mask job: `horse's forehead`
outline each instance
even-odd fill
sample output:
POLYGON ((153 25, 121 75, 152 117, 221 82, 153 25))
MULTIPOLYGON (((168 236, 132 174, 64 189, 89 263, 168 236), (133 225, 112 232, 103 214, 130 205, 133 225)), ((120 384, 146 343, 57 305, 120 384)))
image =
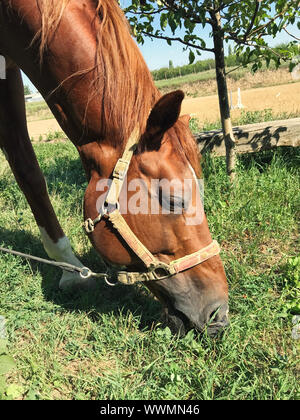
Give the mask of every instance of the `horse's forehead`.
POLYGON ((169 152, 171 153, 150 152, 146 152, 138 157, 138 166, 140 171, 147 176, 159 178, 161 177, 166 178, 174 177, 179 178, 183 177, 189 170, 189 164, 182 154, 180 154, 174 151, 169 152))

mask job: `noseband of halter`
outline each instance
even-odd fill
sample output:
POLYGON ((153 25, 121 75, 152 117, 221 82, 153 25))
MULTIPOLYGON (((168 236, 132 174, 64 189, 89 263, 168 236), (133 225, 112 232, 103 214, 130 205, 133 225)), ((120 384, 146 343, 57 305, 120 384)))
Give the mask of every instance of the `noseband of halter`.
POLYGON ((118 281, 128 285, 143 281, 160 280, 168 278, 198 265, 214 256, 218 255, 220 251, 220 246, 215 240, 209 245, 196 252, 175 260, 168 264, 160 261, 143 245, 130 228, 120 212, 119 198, 123 184, 129 168, 130 163, 139 141, 139 131, 136 127, 129 139, 122 156, 118 161, 114 169, 112 177, 112 183, 109 189, 106 199, 98 216, 93 220, 89 218, 84 223, 84 227, 87 234, 91 233, 95 230, 95 226, 103 219, 108 220, 125 241, 131 250, 136 254, 146 267, 146 271, 142 272, 137 272, 117 271, 117 277, 118 281))

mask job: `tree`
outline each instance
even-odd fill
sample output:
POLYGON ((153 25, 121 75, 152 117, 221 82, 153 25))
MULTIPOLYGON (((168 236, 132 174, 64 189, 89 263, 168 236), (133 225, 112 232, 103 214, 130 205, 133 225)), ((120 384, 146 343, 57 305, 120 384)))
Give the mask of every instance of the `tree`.
POLYGON ((32 93, 30 87, 28 85, 24 85, 24 95, 30 95, 32 93))
MULTIPOLYGON (((272 60, 279 66, 282 60, 292 59, 291 49, 277 50, 271 49, 266 38, 267 34, 275 38, 280 31, 287 30, 287 24, 294 24, 300 15, 299 8, 300 2, 293 0, 279 0, 275 2, 270 0, 246 0, 242 2, 235 0, 206 0, 202 1, 194 0, 131 0, 129 6, 125 9, 132 26, 138 42, 143 43, 145 36, 165 40, 170 45, 175 41, 183 44, 183 48, 189 51, 189 56, 191 64, 195 59, 195 53, 199 55, 204 51, 214 54, 220 113, 226 149, 227 171, 232 181, 235 175, 235 140, 232 127, 226 77, 224 43, 230 41, 234 43, 234 52, 239 58, 242 65, 252 64, 252 70, 257 71, 265 61, 268 67, 272 60), (209 25, 213 45, 207 45, 201 34, 201 30, 209 25), (165 33, 168 28, 171 34, 165 33), (155 22, 159 19, 159 25, 155 22)), ((297 42, 294 35, 295 40, 290 42, 297 42)), ((298 29, 300 25, 298 20, 298 29)))

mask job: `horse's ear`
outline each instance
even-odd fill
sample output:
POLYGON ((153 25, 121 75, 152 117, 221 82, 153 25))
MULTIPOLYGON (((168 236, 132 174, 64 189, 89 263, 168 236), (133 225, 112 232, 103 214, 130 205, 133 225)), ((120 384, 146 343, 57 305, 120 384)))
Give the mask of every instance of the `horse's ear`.
POLYGON ((180 120, 187 125, 189 125, 191 119, 191 115, 187 114, 180 116, 180 120))
POLYGON ((157 150, 160 148, 163 137, 167 130, 171 128, 175 124, 178 119, 180 115, 181 107, 182 102, 184 98, 184 93, 180 90, 178 90, 165 95, 160 98, 153 108, 148 118, 145 134, 142 137, 143 148, 147 150, 157 150))

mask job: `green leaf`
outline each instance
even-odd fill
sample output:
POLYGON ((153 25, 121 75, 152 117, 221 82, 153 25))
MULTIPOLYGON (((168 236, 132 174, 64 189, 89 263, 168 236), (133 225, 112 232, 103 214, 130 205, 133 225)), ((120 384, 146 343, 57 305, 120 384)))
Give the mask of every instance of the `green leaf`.
POLYGON ((291 313, 296 315, 300 315, 300 303, 296 300, 292 302, 291 309, 290 308, 291 313))
POLYGON ((4 376, 0 376, 0 401, 4 395, 6 388, 6 383, 5 378, 4 376))
POLYGON ((162 30, 163 30, 167 27, 168 19, 168 15, 166 14, 162 14, 160 18, 160 25, 162 30))
POLYGON ((12 400, 16 399, 21 396, 24 392, 24 388, 20 385, 16 384, 10 384, 12 385, 8 385, 5 394, 6 392, 7 397, 12 400))
POLYGON ((193 51, 191 50, 190 49, 189 56, 189 63, 191 64, 193 63, 195 59, 195 55, 193 51))
POLYGON ((7 347, 8 341, 5 339, 0 339, 0 355, 7 352, 7 347))
POLYGON ((11 356, 5 354, 0 356, 0 375, 6 374, 7 373, 12 370, 16 368, 16 364, 14 360, 11 356))
POLYGON ((26 400, 39 400, 40 395, 39 395, 38 391, 34 390, 35 389, 31 389, 27 392, 26 393, 26 400))
POLYGON ((168 22, 173 34, 174 34, 176 30, 178 25, 177 24, 174 18, 174 16, 169 14, 168 17, 168 22))

